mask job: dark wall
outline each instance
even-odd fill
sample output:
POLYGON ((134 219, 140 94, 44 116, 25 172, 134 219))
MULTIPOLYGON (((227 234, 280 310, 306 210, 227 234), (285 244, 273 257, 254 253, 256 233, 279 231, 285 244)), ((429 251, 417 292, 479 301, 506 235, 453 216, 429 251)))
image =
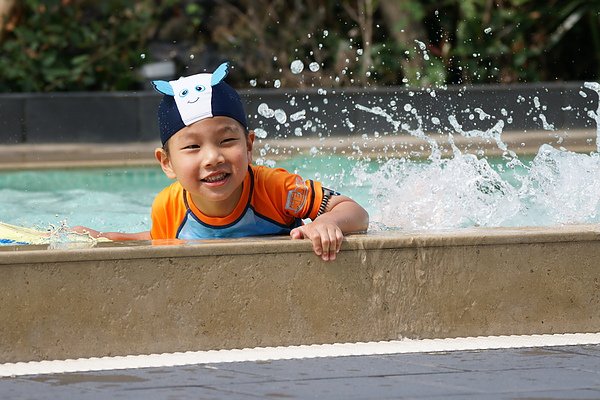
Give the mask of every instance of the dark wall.
MULTIPOLYGON (((595 122, 588 115, 589 110, 596 110, 598 106, 598 94, 583 87, 583 83, 554 83, 544 84, 459 87, 431 90, 413 90, 405 88, 350 89, 286 91, 282 89, 242 91, 251 128, 263 128, 270 137, 299 135, 311 137, 337 135, 381 133, 421 128, 426 132, 456 130, 448 120, 453 115, 464 130, 487 130, 501 120, 505 121, 504 131, 539 130, 544 129, 543 117, 557 130, 563 130, 595 127, 595 122), (267 105, 270 113, 278 112, 279 119, 258 114, 260 104, 267 105), (294 113, 298 119, 292 122, 294 113), (281 120, 285 112, 286 121, 281 120)), ((96 93, 0 94, 0 136, 2 144, 29 143, 105 142, 129 142, 158 140, 156 109, 161 97, 153 91, 130 93, 96 93)))

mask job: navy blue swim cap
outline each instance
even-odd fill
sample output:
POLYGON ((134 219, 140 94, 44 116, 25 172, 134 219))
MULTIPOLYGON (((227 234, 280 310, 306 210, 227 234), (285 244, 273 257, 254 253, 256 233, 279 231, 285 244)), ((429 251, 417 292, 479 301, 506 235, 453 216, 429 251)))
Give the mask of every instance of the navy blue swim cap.
POLYGON ((170 137, 183 128, 203 119, 215 116, 225 116, 237 120, 246 130, 248 129, 246 116, 240 96, 233 88, 223 81, 228 72, 229 64, 225 63, 220 65, 214 73, 203 73, 181 78, 173 81, 153 81, 154 88, 164 95, 158 107, 158 118, 161 140, 163 146, 170 137))

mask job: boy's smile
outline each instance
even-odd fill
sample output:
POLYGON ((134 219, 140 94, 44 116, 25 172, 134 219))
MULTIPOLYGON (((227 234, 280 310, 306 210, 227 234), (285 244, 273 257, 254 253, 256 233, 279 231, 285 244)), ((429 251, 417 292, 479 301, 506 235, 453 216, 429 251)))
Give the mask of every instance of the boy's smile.
POLYGON ((231 175, 227 173, 214 173, 201 179, 201 181, 205 182, 208 184, 212 184, 216 186, 220 185, 225 184, 226 179, 231 175))
POLYGON ((239 123, 232 118, 219 116, 204 119, 183 128, 168 140, 168 154, 162 149, 157 149, 155 154, 167 176, 172 179, 177 179, 190 194, 195 205, 201 212, 208 216, 218 217, 228 215, 237 205, 241 197, 243 182, 248 172, 248 166, 251 161, 251 154, 254 137, 253 131, 246 135, 245 131, 239 123))

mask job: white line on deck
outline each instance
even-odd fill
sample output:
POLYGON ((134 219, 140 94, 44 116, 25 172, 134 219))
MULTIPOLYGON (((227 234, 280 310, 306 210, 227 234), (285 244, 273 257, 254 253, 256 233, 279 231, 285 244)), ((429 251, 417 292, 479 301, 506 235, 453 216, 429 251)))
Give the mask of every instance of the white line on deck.
POLYGON ((92 371, 115 370, 156 367, 165 367, 202 364, 282 360, 327 357, 358 356, 412 353, 424 353, 458 351, 471 351, 510 348, 522 348, 600 344, 600 333, 574 333, 568 334, 523 335, 474 337, 439 339, 424 339, 420 340, 406 339, 393 341, 348 343, 252 348, 244 349, 197 351, 142 355, 138 355, 43 361, 21 362, 0 364, 0 377, 92 371))

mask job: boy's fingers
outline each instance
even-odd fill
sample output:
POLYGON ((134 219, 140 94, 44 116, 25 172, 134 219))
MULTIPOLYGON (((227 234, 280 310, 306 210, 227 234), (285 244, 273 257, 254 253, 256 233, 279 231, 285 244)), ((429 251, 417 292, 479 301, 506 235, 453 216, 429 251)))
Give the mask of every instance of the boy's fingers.
MULTIPOLYGON (((336 260, 337 254, 340 250, 343 239, 343 235, 340 229, 335 228, 328 231, 329 237, 329 253, 327 259, 332 260, 336 260)), ((322 259, 326 260, 325 258, 322 259)))
POLYGON ((322 243, 320 235, 316 234, 317 235, 314 235, 310 238, 312 243, 313 250, 316 255, 323 257, 327 252, 328 251, 325 246, 324 243, 322 243))
POLYGON ((332 248, 330 239, 328 235, 328 232, 324 232, 323 234, 316 237, 316 242, 320 243, 320 246, 322 250, 321 253, 322 259, 326 261, 330 259, 331 253, 331 248, 332 248))
POLYGON ((321 256, 323 253, 323 248, 321 244, 320 236, 317 231, 317 233, 312 235, 310 231, 306 232, 303 225, 290 231, 290 235, 292 239, 310 239, 312 244, 313 250, 317 256, 321 256))
POLYGON ((338 228, 334 228, 330 233, 331 237, 330 258, 331 260, 335 260, 336 258, 336 254, 340 251, 343 238, 343 236, 342 232, 338 228))
POLYGON ((97 238, 101 235, 101 232, 88 228, 84 226, 75 226, 71 228, 72 232, 79 234, 89 235, 90 237, 97 238))
POLYGON ((292 239, 303 239, 305 235, 304 234, 302 227, 297 227, 299 228, 295 228, 290 231, 290 235, 292 239))
POLYGON ((342 231, 335 227, 328 227, 320 236, 321 244, 323 252, 322 253, 322 259, 326 261, 336 259, 336 255, 340 250, 343 237, 342 231))
POLYGON ((343 239, 343 234, 339 228, 335 227, 319 227, 316 229, 304 229, 306 226, 295 228, 290 232, 291 239, 310 239, 312 244, 313 250, 316 255, 321 257, 324 261, 335 260, 337 254, 340 250, 343 239))
POLYGON ((337 247, 336 252, 338 252, 341 250, 341 246, 343 241, 343 236, 344 238, 342 231, 339 229, 337 229, 336 232, 337 243, 337 247))

